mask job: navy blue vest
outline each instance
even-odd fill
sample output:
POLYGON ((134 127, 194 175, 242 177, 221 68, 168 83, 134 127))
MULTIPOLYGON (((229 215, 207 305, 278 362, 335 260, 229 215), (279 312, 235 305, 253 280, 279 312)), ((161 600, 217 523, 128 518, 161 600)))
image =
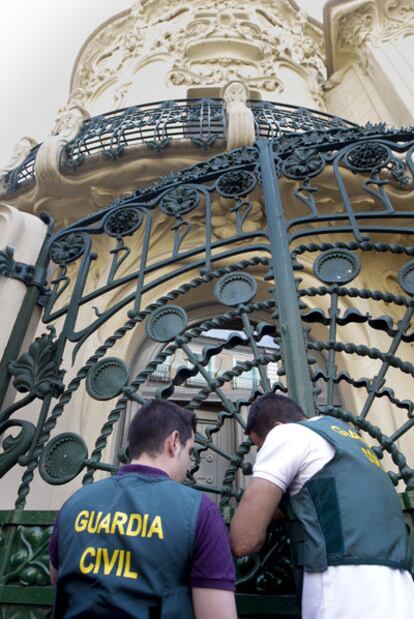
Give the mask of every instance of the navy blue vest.
POLYGON ((202 494, 165 477, 127 473, 106 479, 80 489, 63 506, 59 517, 58 532, 59 569, 54 614, 55 619, 84 619, 109 617, 113 619, 194 619, 190 590, 188 585, 194 548, 197 518, 202 494))
POLYGON ((411 571, 411 548, 398 497, 390 479, 383 469, 380 462, 356 431, 343 422, 327 415, 323 419, 300 423, 320 435, 335 447, 335 456, 301 488, 300 492, 286 498, 288 528, 292 542, 295 564, 309 572, 325 571, 330 565, 362 564, 375 564, 411 571))

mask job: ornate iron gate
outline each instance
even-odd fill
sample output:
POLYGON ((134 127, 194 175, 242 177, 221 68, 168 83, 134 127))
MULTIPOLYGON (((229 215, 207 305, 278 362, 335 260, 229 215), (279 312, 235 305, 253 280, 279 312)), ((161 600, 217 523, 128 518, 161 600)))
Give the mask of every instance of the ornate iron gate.
MULTIPOLYGON (((31 487, 44 488, 34 475, 39 466, 43 484, 60 485, 77 478, 85 484, 92 483, 98 471, 112 472, 128 457, 121 437, 131 404, 145 402, 152 376, 164 376, 156 396, 184 401, 182 386, 198 376, 200 385, 184 403, 195 412, 209 409, 211 422, 199 430, 194 463, 187 482, 217 496, 225 518, 229 520, 251 469, 251 443, 243 435, 247 407, 261 393, 271 390, 287 391, 309 415, 328 413, 352 423, 373 446, 369 456, 386 467, 402 494, 407 517, 412 519, 414 472, 401 449, 414 423, 411 381, 413 376, 414 236, 412 200, 414 183, 414 132, 389 130, 382 126, 350 127, 339 125, 307 128, 272 140, 261 138, 253 148, 236 150, 168 176, 55 234, 48 243, 48 252, 55 269, 43 318, 50 331, 37 337, 25 354, 7 366, 15 388, 25 395, 0 413, 1 433, 17 427, 19 435, 4 438, 0 466, 3 476, 18 464, 25 467, 13 511, 1 512, 3 550, 0 566, 0 617, 46 617, 52 596, 47 577, 47 541, 55 513, 25 510, 31 487), (61 422, 74 414, 74 398, 82 390, 85 409, 96 400, 108 415, 93 445, 76 432, 61 432, 61 422), (211 360, 240 347, 249 352, 246 358, 212 374, 208 369, 211 360), (223 463, 225 473, 219 483, 208 484, 200 474, 206 456, 223 463), (255 370, 257 378, 250 391, 235 400, 230 390, 237 379, 255 370), (32 419, 17 419, 21 410, 38 400, 41 408, 32 419), (217 438, 226 430, 233 436, 233 448, 223 448, 217 438), (220 337, 196 352, 193 345, 219 331, 220 337), (179 358, 186 362, 170 374, 160 370, 179 358), (94 340, 98 343, 86 359, 81 357, 94 340), (267 370, 277 366, 276 378, 267 370), (65 383, 63 366, 69 371, 65 383)), ((281 530, 271 531, 261 554, 238 561, 239 608, 241 617, 298 616, 287 538, 281 530)))

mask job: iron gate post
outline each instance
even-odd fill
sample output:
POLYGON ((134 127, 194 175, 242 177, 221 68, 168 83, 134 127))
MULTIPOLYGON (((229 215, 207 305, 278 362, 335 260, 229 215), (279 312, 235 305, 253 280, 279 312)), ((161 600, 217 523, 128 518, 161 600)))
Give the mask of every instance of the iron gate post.
POLYGON ((263 138, 257 140, 263 189, 264 201, 271 253, 271 262, 273 270, 274 281, 273 294, 278 312, 288 389, 290 397, 301 407, 307 417, 312 417, 314 413, 313 390, 310 376, 302 324, 299 312, 298 297, 291 256, 289 248, 287 230, 283 209, 278 179, 276 175, 274 158, 272 150, 272 141, 263 138))

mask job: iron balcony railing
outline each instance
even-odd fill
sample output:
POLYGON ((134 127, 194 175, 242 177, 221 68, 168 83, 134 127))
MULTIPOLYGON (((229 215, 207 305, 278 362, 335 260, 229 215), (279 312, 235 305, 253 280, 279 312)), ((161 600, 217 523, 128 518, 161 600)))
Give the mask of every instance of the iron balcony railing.
POLYGON ((159 364, 150 376, 149 375, 149 380, 155 382, 169 382, 171 375, 171 365, 167 364, 159 364))
POLYGON ((260 381, 256 378, 244 377, 240 376, 233 379, 233 389, 251 390, 252 391, 258 389, 260 385, 260 381))
MULTIPOLYGON (((127 148, 143 144, 158 151, 163 150, 175 140, 189 139, 196 147, 208 149, 218 142, 224 142, 226 131, 225 107, 221 99, 184 99, 158 102, 135 106, 103 114, 86 120, 77 136, 67 144, 61 159, 61 171, 67 173, 74 172, 88 157, 101 154, 105 159, 114 160, 122 156, 127 148)), ((301 134, 316 131, 335 131, 357 127, 354 124, 326 113, 279 103, 256 101, 249 101, 254 116, 257 136, 272 139, 287 133, 301 134)), ((7 192, 15 191, 28 181, 33 181, 35 177, 35 159, 39 145, 37 145, 23 162, 5 176, 4 181, 7 192)))
MULTIPOLYGON (((186 381, 186 385, 189 386, 203 386, 207 385, 207 381, 202 374, 199 373, 192 377, 189 377, 186 381)), ((214 380, 214 374, 210 372, 207 372, 209 380, 214 380)))

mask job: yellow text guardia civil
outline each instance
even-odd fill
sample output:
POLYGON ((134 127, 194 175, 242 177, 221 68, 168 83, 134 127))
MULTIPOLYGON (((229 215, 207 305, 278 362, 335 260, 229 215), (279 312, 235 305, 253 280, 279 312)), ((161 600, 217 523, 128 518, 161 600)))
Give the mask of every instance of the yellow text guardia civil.
MULTIPOLYGON (((162 541, 164 537, 162 520, 160 515, 151 516, 148 514, 128 513, 117 511, 113 513, 109 512, 81 510, 77 515, 74 525, 75 532, 79 533, 115 535, 150 538, 154 536, 162 541)), ((86 574, 90 573, 128 578, 138 578, 138 574, 132 567, 132 560, 131 551, 120 549, 111 550, 101 547, 88 546, 80 556, 79 567, 81 573, 86 574)))

